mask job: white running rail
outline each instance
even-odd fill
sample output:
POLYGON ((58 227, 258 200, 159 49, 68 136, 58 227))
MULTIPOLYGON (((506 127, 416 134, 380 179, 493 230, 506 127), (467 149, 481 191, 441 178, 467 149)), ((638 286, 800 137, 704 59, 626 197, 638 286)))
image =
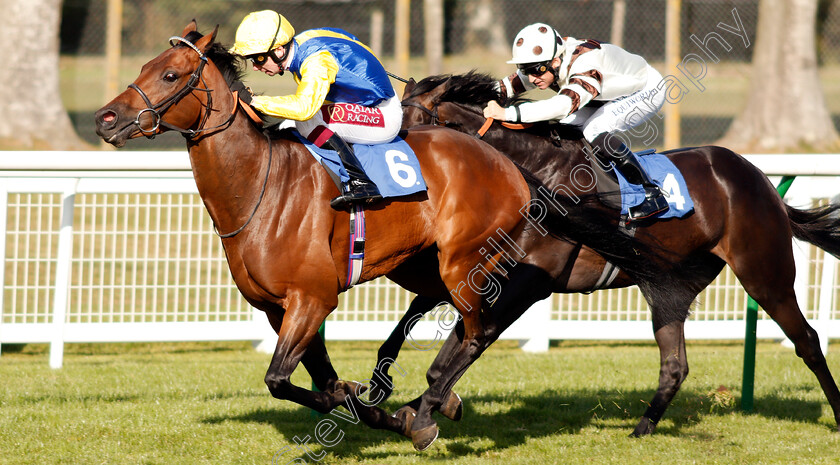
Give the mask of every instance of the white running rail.
MULTIPOLYGON (((196 340, 250 340, 272 342, 273 335, 264 316, 246 304, 231 281, 220 245, 197 193, 186 152, 0 152, 0 251, 4 251, 4 266, 0 268, 0 343, 51 343, 50 366, 61 367, 64 342, 171 341, 196 340)), ((502 336, 523 341, 525 350, 547 350, 549 339, 652 339, 648 309, 637 288, 554 296, 536 305, 502 336)), ((327 321, 327 338, 334 340, 383 340, 406 309, 412 296, 384 278, 359 286, 342 296, 340 306, 327 321)), ((796 243, 798 294, 801 308, 822 337, 840 337, 840 312, 837 307, 838 280, 836 259, 806 244, 796 243)), ((793 206, 808 206, 836 196, 840 190, 840 154, 790 154, 746 156, 777 183, 780 175, 798 175, 785 199, 793 206)), ((701 295, 686 328, 687 338, 743 339, 746 296, 728 269, 701 295)), ((441 311, 422 320, 411 334, 418 342, 444 337, 451 324, 451 313, 441 311)), ((760 314, 758 337, 781 338, 782 334, 773 321, 760 314)))

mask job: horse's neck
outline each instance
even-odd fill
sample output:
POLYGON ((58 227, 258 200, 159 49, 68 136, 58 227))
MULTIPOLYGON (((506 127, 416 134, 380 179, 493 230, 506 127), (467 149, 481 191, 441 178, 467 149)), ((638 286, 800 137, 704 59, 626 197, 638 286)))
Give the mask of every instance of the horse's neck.
MULTIPOLYGON (((557 177, 562 173, 567 173, 575 166, 584 162, 581 143, 573 140, 563 140, 560 146, 554 144, 548 134, 544 136, 531 133, 520 133, 494 125, 484 136, 484 140, 505 154, 515 162, 527 170, 537 174, 544 174, 541 179, 551 174, 552 179, 557 177)), ((461 103, 445 102, 439 105, 440 119, 466 123, 460 129, 465 133, 475 134, 485 121, 483 116, 461 103)))
MULTIPOLYGON (((244 114, 240 112, 230 127, 203 137, 189 147, 191 163, 198 190, 210 214, 220 233, 227 233, 240 227, 252 214, 260 198, 269 167, 269 141, 264 135, 252 127, 244 114)), ((286 175, 291 167, 284 166, 283 172, 279 172, 277 160, 283 150, 282 144, 275 143, 270 176, 274 181, 271 186, 273 193, 286 188, 287 184, 277 178, 286 175)), ((281 194, 272 197, 282 199, 288 197, 281 194)), ((272 208, 282 208, 273 201, 272 208)))
POLYGON ((578 141, 564 140, 560 146, 554 144, 550 139, 531 134, 516 134, 509 129, 497 129, 486 134, 491 137, 488 141, 522 167, 535 174, 545 183, 562 181, 575 166, 587 162, 582 151, 582 146, 578 141))

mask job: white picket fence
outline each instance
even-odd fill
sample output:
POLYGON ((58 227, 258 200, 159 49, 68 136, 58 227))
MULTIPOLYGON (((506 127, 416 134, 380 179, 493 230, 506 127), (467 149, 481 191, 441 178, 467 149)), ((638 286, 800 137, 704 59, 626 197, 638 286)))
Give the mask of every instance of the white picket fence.
MULTIPOLYGON (((61 367, 64 342, 184 341, 189 340, 256 340, 272 346, 275 339, 263 314, 251 308, 238 293, 230 277, 220 245, 195 187, 186 152, 0 152, 0 251, 4 251, 4 266, 0 268, 0 343, 51 343, 50 366, 61 367)), ((549 339, 652 339, 648 308, 637 289, 630 288, 585 294, 555 295, 536 305, 502 336, 523 341, 525 350, 546 350, 549 339)), ((328 340, 384 340, 409 304, 412 296, 384 278, 357 287, 342 296, 340 306, 326 322, 328 340)), ((837 260, 806 244, 796 243, 797 291, 803 311, 823 337, 840 337, 837 260)), ((774 179, 780 175, 798 175, 785 200, 795 206, 810 206, 840 193, 840 155, 756 155, 747 157, 774 179)), ((728 269, 701 295, 686 328, 687 338, 743 339, 746 295, 728 269)), ((417 341, 443 338, 451 326, 451 313, 440 311, 423 319, 411 334, 417 341)), ((764 315, 759 316, 758 337, 782 338, 781 330, 764 315)))

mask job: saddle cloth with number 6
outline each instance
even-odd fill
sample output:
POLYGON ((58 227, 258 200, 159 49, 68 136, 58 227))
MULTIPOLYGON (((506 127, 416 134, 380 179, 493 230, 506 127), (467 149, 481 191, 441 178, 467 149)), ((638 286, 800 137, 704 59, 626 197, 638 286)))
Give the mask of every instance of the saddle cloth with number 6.
MULTIPOLYGON (((392 142, 374 145, 352 144, 353 149, 365 172, 378 187, 383 197, 395 197, 408 195, 427 190, 425 182, 422 176, 419 163, 416 156, 410 146, 401 138, 397 137, 392 142)), ((342 183, 347 182, 349 177, 341 162, 336 151, 329 149, 319 148, 295 131, 297 136, 318 162, 338 175, 342 183)))
MULTIPOLYGON (((694 209, 694 205, 683 177, 679 170, 665 155, 652 153, 648 154, 637 154, 638 159, 649 175, 665 194, 670 208, 667 212, 657 216, 657 218, 680 218, 688 214, 694 209)), ((628 213, 630 207, 641 204, 645 197, 645 193, 642 185, 630 184, 618 171, 614 169, 619 185, 621 193, 621 211, 623 215, 628 213)))

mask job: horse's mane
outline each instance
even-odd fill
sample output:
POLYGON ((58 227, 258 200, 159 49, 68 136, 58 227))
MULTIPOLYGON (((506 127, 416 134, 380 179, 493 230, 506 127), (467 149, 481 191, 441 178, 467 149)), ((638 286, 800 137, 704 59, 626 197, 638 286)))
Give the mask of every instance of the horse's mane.
MULTIPOLYGON (((227 47, 215 41, 205 53, 207 57, 211 60, 220 71, 229 86, 235 81, 242 81, 245 75, 244 60, 240 57, 230 53, 227 47)), ((191 31, 184 38, 190 42, 194 43, 204 36, 196 31, 191 31)), ((188 47, 184 43, 178 42, 175 47, 188 47)))
POLYGON ((426 93, 444 84, 448 85, 441 95, 439 100, 455 103, 475 109, 482 109, 487 102, 494 100, 499 101, 501 97, 496 87, 497 80, 488 74, 472 70, 466 73, 453 75, 449 74, 430 76, 419 81, 408 97, 412 97, 426 93))

